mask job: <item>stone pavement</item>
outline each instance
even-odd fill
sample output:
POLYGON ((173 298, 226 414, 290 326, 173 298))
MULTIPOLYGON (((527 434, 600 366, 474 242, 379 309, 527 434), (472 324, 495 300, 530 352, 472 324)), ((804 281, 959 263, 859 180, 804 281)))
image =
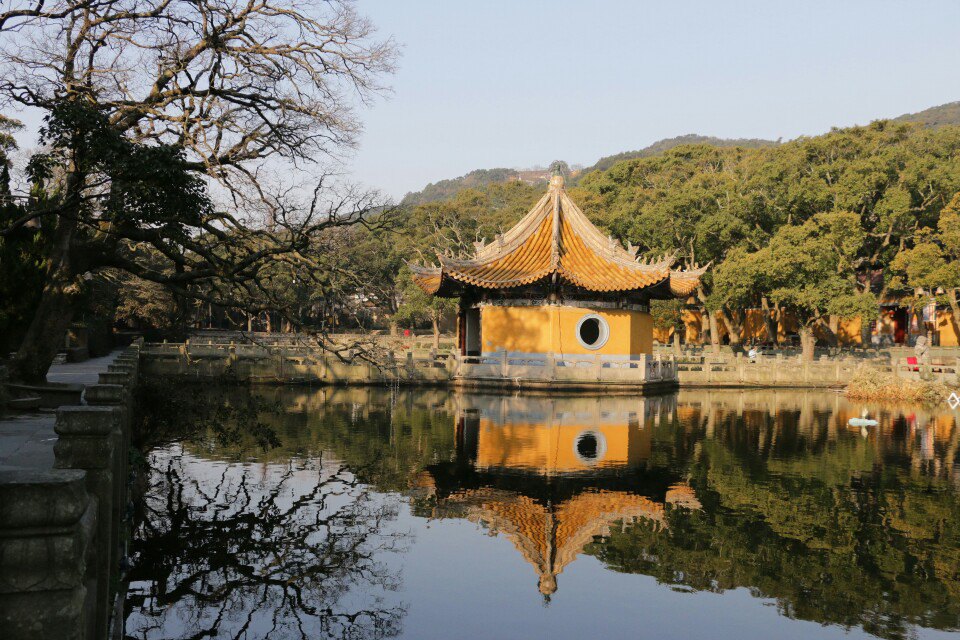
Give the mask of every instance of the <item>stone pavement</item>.
MULTIPOLYGON (((0 471, 33 469, 34 470, 51 470, 54 463, 54 448, 57 438, 54 428, 56 417, 53 411, 46 412, 13 414, 0 418, 0 471)), ((80 363, 67 363, 52 366, 47 377, 49 382, 91 385, 97 384, 99 374, 107 371, 107 368, 122 351, 116 350, 107 356, 96 358, 80 363)))
POLYGON ((97 384, 99 374, 107 371, 107 366, 112 363, 122 351, 116 350, 109 355, 90 359, 84 362, 57 364, 52 365, 47 375, 48 382, 65 383, 89 385, 97 384))

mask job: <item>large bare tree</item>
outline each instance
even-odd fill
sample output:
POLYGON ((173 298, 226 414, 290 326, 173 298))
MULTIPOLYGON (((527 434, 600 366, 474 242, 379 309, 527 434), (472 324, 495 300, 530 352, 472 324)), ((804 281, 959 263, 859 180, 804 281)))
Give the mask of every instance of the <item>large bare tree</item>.
POLYGON ((4 236, 36 221, 53 229, 44 263, 45 283, 41 301, 15 361, 15 375, 24 380, 42 380, 72 319, 74 303, 90 276, 103 269, 120 269, 171 288, 178 297, 198 297, 222 304, 259 289, 259 274, 266 264, 319 265, 310 255, 315 238, 338 226, 353 224, 383 207, 375 194, 350 189, 330 194, 323 180, 301 197, 303 207, 291 205, 291 184, 278 185, 271 177, 339 157, 355 143, 359 128, 354 108, 382 91, 381 78, 391 71, 397 48, 390 39, 378 39, 370 22, 357 14, 351 0, 28 0, 12 1, 0 10, 0 105, 42 109, 47 115, 43 138, 50 149, 30 163, 34 194, 0 230, 4 236), (203 187, 212 184, 213 203, 203 187))

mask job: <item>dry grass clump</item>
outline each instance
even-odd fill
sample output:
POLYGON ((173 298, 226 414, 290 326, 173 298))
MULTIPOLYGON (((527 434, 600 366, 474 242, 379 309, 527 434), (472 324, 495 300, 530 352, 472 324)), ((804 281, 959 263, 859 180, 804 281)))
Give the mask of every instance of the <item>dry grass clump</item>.
POLYGON ((945 402, 951 393, 950 388, 938 382, 911 380, 900 378, 891 373, 881 371, 862 364, 855 372, 846 390, 846 396, 851 399, 864 400, 892 401, 931 406, 939 405, 945 402))

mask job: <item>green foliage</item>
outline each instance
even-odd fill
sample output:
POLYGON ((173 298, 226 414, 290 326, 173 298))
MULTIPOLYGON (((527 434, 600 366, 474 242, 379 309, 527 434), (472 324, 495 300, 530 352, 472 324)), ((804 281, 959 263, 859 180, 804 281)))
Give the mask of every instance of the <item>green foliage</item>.
POLYGON ((10 152, 15 150, 17 147, 16 141, 12 133, 22 128, 22 123, 16 120, 0 114, 0 198, 8 197, 10 194, 10 172, 11 162, 9 156, 10 152))
POLYGON ((930 298, 938 297, 939 292, 955 290, 960 284, 960 210, 960 194, 957 194, 941 213, 935 229, 925 228, 918 231, 914 246, 899 253, 891 263, 890 268, 894 276, 891 282, 891 287, 909 293, 920 290, 920 295, 916 302, 916 306, 924 306, 930 298))
MULTIPOLYGON (((3 302, 0 306, 0 353, 5 355, 17 348, 39 300, 43 285, 44 249, 49 240, 49 230, 45 228, 25 227, 0 239, 0 298, 3 302)), ((0 228, 23 215, 24 211, 20 206, 10 205, 0 205, 0 228)))
POLYGON ((76 102, 61 102, 55 106, 45 118, 40 134, 41 141, 50 147, 50 152, 35 154, 30 161, 27 171, 34 183, 56 189, 54 167, 61 167, 73 162, 79 174, 100 176, 109 181, 109 194, 104 199, 97 198, 97 209, 89 201, 82 205, 85 214, 107 220, 115 225, 132 230, 141 226, 149 226, 160 231, 170 243, 189 240, 190 229, 211 213, 212 208, 203 179, 189 169, 183 149, 166 145, 148 146, 135 143, 114 129, 104 114, 89 106, 76 102))
POLYGON ((511 181, 462 190, 450 199, 403 207, 395 225, 387 232, 358 232, 352 243, 353 250, 343 258, 350 263, 346 271, 363 273, 364 293, 395 314, 393 320, 410 327, 449 315, 456 307, 456 302, 431 299, 412 283, 407 269, 403 265, 404 260, 435 262, 437 253, 463 254, 473 251, 473 242, 480 238, 492 239, 496 234, 504 232, 519 220, 542 195, 542 189, 517 181, 511 181))
POLYGON ((872 293, 858 291, 854 266, 866 237, 857 215, 849 212, 819 213, 801 225, 788 225, 780 228, 766 247, 748 257, 756 262, 754 271, 763 288, 768 291, 773 301, 793 311, 805 325, 828 315, 834 315, 847 318, 861 316, 869 320, 877 316, 877 300, 872 293))
POLYGON ((673 329, 681 334, 683 333, 684 323, 684 314, 686 307, 685 301, 677 299, 672 299, 668 300, 652 300, 650 304, 650 311, 653 321, 654 328, 666 330, 673 329))
POLYGON ((428 295, 413 282, 409 269, 404 265, 398 276, 398 287, 400 291, 400 303, 394 319, 399 325, 413 328, 425 322, 439 322, 443 319, 454 314, 457 308, 457 303, 456 299, 442 298, 428 295))
MULTIPOLYGON (((44 248, 49 237, 49 230, 35 226, 29 226, 0 237, 0 298, 3 302, 0 306, 0 354, 5 354, 16 349, 39 299, 43 283, 43 258, 44 248)), ((11 198, 9 169, 11 164, 9 154, 18 147, 12 133, 22 127, 21 123, 10 118, 0 115, 0 229, 4 229, 26 214, 27 210, 23 202, 11 198)))

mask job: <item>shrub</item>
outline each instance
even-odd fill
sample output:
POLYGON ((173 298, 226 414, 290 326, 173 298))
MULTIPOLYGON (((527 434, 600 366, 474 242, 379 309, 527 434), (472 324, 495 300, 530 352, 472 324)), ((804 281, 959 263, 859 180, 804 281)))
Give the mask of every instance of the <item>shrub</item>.
POLYGON ((862 364, 855 372, 846 390, 846 396, 850 399, 895 401, 932 406, 944 403, 951 392, 950 388, 940 382, 909 380, 900 378, 891 373, 882 371, 862 364))

